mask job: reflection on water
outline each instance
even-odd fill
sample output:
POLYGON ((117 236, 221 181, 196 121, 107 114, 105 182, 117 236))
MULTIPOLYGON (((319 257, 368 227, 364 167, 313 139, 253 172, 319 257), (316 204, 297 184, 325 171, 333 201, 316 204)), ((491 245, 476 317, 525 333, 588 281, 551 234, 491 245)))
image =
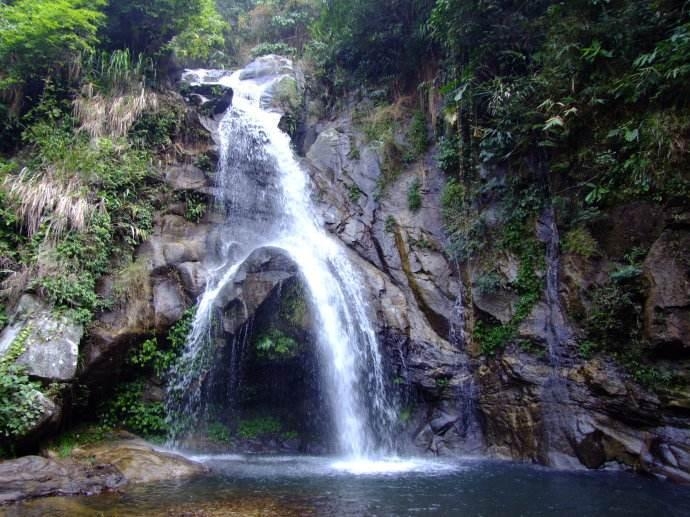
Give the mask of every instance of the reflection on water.
POLYGON ((346 462, 330 458, 250 456, 206 456, 201 459, 211 467, 214 475, 183 482, 133 486, 125 492, 91 497, 42 499, 0 509, 0 515, 17 516, 193 516, 392 516, 415 515, 463 516, 686 516, 690 507, 690 489, 628 474, 599 472, 575 473, 561 472, 517 464, 469 460, 450 462, 431 462, 414 459, 391 459, 378 461, 346 462))

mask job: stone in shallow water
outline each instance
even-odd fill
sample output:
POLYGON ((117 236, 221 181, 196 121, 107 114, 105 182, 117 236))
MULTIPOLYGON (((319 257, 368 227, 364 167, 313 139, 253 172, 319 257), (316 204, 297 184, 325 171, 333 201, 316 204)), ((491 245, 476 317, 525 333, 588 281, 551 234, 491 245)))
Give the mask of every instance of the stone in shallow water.
POLYGON ((52 495, 91 495, 122 486, 125 481, 124 477, 113 465, 84 465, 71 461, 58 461, 37 456, 27 456, 18 459, 0 462, 0 504, 29 498, 42 497, 52 495))
POLYGON ((118 469, 130 483, 146 483, 167 480, 185 478, 205 473, 207 469, 203 465, 176 454, 155 449, 151 444, 139 439, 131 439, 97 444, 73 450, 73 456, 77 459, 89 460, 112 465, 118 469))

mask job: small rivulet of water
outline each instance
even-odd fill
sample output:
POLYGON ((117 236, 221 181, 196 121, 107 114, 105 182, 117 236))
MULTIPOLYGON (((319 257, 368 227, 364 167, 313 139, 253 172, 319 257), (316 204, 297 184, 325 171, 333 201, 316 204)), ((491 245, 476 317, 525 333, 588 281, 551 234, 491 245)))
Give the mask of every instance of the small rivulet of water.
MULTIPOLYGON (((475 373, 472 368, 469 356, 466 349, 468 338, 466 316, 464 303, 465 293, 461 277, 459 274, 458 283, 458 293, 450 320, 449 342, 455 346, 460 352, 458 355, 459 361, 457 368, 460 379, 457 396, 457 408, 461 417, 458 431, 464 439, 464 451, 475 452, 483 447, 483 437, 478 417, 478 406, 477 401, 479 397, 478 387, 475 381, 475 373)), ((459 263, 456 259, 455 264, 456 271, 460 271, 459 263)))
POLYGON ((542 391, 542 420, 545 457, 548 464, 560 466, 559 453, 568 448, 568 440, 565 435, 569 422, 570 412, 566 408, 570 402, 570 396, 567 384, 561 373, 561 369, 564 356, 564 348, 572 338, 572 332, 560 300, 559 287, 560 253, 559 254, 560 240, 554 207, 548 207, 540 216, 538 237, 546 246, 545 300, 547 311, 545 334, 551 368, 551 374, 544 384, 542 391))
POLYGON ((167 407, 171 446, 178 444, 199 419, 204 397, 204 383, 213 370, 214 324, 218 297, 252 253, 260 249, 278 250, 290 257, 298 267, 317 321, 314 325, 319 347, 320 367, 324 372, 324 388, 333 410, 333 425, 336 431, 339 453, 350 457, 365 458, 389 452, 392 446, 391 432, 397 414, 388 396, 378 344, 359 285, 360 281, 341 244, 325 232, 310 202, 307 174, 295 159, 289 137, 278 128, 280 114, 264 108, 274 85, 285 76, 279 75, 258 78, 241 70, 229 75, 210 74, 217 79, 211 82, 234 89, 233 103, 219 123, 220 159, 216 182, 218 203, 226 215, 217 267, 210 274, 206 290, 199 301, 191 333, 168 390, 167 407))

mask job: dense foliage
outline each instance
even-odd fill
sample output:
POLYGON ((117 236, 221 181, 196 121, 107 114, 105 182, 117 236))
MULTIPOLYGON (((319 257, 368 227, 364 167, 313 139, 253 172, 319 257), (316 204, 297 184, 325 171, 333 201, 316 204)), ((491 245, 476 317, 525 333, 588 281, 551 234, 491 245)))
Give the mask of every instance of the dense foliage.
MULTIPOLYGON (((0 252, 0 323, 7 324, 6 310, 24 291, 39 296, 49 307, 88 327, 96 314, 141 293, 143 269, 133 258, 134 250, 151 232, 154 212, 166 195, 157 165, 169 162, 175 155, 176 143, 187 138, 184 106, 165 90, 171 63, 192 65, 226 60, 227 25, 219 15, 214 0, 157 0, 150 2, 91 0, 17 0, 0 2, 0 252), (113 292, 105 296, 96 287, 106 273, 114 278, 113 292)), ((0 360, 0 448, 22 436, 38 421, 46 403, 40 392, 50 394, 50 386, 33 381, 16 363, 21 343, 17 342, 0 360)), ((109 423, 127 426, 143 433, 154 434, 162 428, 162 405, 136 404, 142 383, 139 378, 122 387, 108 415, 109 423)), ((163 375, 181 345, 174 336, 160 345, 149 339, 132 359, 132 367, 163 375)), ((188 199, 189 217, 198 219, 205 209, 197 198, 188 199)))
MULTIPOLYGON (((377 123, 406 97, 416 94, 428 119, 436 119, 436 162, 448 176, 441 207, 449 240, 448 253, 463 262, 476 261, 481 267, 474 289, 489 294, 500 292, 517 299, 512 320, 502 324, 480 313, 474 335, 484 352, 491 354, 516 338, 517 328, 543 294, 544 249, 534 234, 535 222, 546 206, 554 208, 561 235, 561 250, 584 257, 610 260, 637 281, 622 281, 612 272, 611 281, 596 288, 579 318, 587 336, 583 350, 604 352, 633 367, 638 380, 654 377, 646 367, 641 322, 644 300, 639 268, 647 250, 627 250, 627 255, 604 257, 591 230, 615 205, 642 201, 663 207, 686 206, 690 195, 689 159, 690 137, 690 81, 690 3, 683 0, 596 0, 515 2, 507 0, 362 0, 355 2, 330 0, 314 26, 311 56, 325 85, 337 93, 364 87, 378 106, 364 117, 376 121, 363 129, 371 141, 381 141, 384 175, 404 164, 401 133, 386 136, 389 128, 377 123), (497 253, 509 253, 520 263, 517 278, 509 280, 493 268, 497 253), (434 95, 441 95, 440 107, 427 104, 434 95), (633 252, 638 257, 632 266, 626 257, 633 252)), ((409 209, 418 207, 417 186, 410 183, 408 194, 409 209)))

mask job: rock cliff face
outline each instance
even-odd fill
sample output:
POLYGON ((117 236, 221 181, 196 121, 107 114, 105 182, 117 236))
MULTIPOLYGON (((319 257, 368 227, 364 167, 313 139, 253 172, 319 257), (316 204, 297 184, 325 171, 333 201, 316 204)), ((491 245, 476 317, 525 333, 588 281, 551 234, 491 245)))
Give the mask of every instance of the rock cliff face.
MULTIPOLYGON (((488 246, 490 254, 455 264, 447 258, 441 222, 441 191, 445 178, 428 156, 409 167, 381 192, 383 157, 346 113, 334 120, 314 125, 315 141, 304 150, 326 226, 357 254, 377 316, 381 338, 403 390, 407 435, 416 447, 438 453, 472 451, 569 468, 629 468, 690 482, 690 428, 687 385, 688 365, 689 286, 687 209, 667 210, 640 202, 611 209, 590 229, 600 251, 588 257, 573 252, 561 254, 555 213, 545 213, 535 221, 534 233, 524 237, 544 242, 544 267, 538 273, 544 288, 528 316, 521 321, 513 344, 493 354, 483 355, 472 323, 487 317, 505 324, 513 318, 520 298, 511 288, 481 289, 482 271, 496 270, 506 286, 518 278, 521 258, 488 246), (670 368, 675 380, 645 388, 632 373, 639 364, 621 366, 614 353, 585 353, 589 342, 585 315, 597 310, 596 292, 609 287, 611 275, 624 269, 622 256, 636 247, 649 250, 643 263, 636 267, 640 289, 639 331, 649 349, 652 367, 670 368), (407 193, 412 182, 420 182, 422 197, 421 209, 413 213, 408 207, 407 193)), ((478 215, 495 225, 497 207, 488 203, 478 215)))

